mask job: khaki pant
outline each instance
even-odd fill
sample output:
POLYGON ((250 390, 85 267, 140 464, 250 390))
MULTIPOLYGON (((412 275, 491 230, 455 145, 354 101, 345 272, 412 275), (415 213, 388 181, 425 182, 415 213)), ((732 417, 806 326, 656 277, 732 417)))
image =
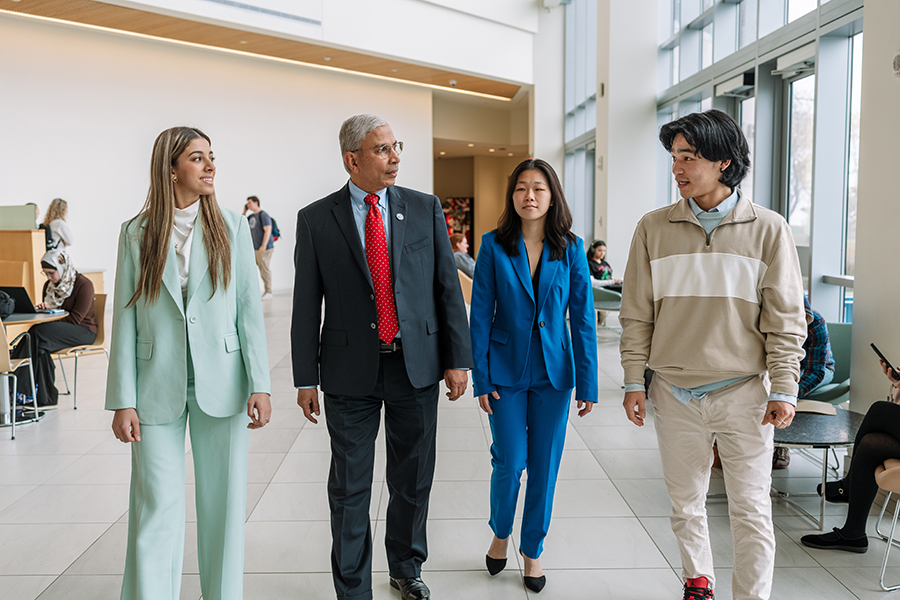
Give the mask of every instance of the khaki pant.
POLYGON ((701 400, 693 399, 686 405, 673 396, 670 383, 655 374, 649 391, 655 414, 655 424, 664 476, 672 504, 671 525, 679 546, 684 579, 707 577, 714 588, 715 582, 706 511, 706 500, 713 457, 712 444, 717 442, 725 479, 734 546, 733 600, 769 600, 774 568, 775 544, 770 495, 774 428, 770 425, 761 426, 767 406, 768 376, 750 377, 709 393, 701 400))
POLYGON ((264 285, 264 293, 268 294, 272 293, 272 275, 269 265, 274 249, 274 248, 259 252, 255 252, 256 263, 259 269, 264 285))

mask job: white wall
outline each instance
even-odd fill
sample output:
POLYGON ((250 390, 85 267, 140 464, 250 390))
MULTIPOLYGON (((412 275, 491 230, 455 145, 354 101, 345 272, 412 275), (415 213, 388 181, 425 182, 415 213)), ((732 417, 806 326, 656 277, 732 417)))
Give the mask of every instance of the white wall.
POLYGON ((70 202, 69 223, 76 239, 71 251, 77 268, 105 268, 107 293, 112 292, 119 224, 139 212, 147 192, 150 150, 155 136, 165 128, 183 124, 201 127, 212 139, 218 167, 216 189, 220 205, 239 211, 247 195, 255 194, 277 220, 284 237, 277 243, 272 265, 276 292, 291 289, 293 277, 292 255, 296 210, 342 186, 348 178, 341 165, 337 134, 342 119, 361 112, 375 112, 390 121, 397 138, 406 143, 397 184, 426 191, 432 189, 432 99, 430 90, 275 62, 0 14, 0 77, 5 91, 0 96, 0 205, 36 202, 43 212, 52 198, 59 196, 70 202))
POLYGON ((293 18, 264 13, 208 0, 105 0, 109 3, 293 39, 316 42, 424 64, 522 83, 531 83, 531 62, 532 38, 537 26, 538 1, 529 0, 377 0, 245 0, 241 3, 321 23, 316 25, 293 18))
POLYGON ((897 141, 900 130, 900 78, 892 77, 891 58, 900 48, 900 2, 866 2, 864 9, 864 26, 857 224, 851 380, 851 404, 854 411, 865 412, 872 403, 885 398, 888 384, 869 345, 873 341, 896 367, 900 361, 900 280, 896 266, 898 232, 900 228, 900 205, 897 200, 899 151, 897 141))
POLYGON ((627 2, 600 0, 598 4, 598 83, 605 83, 605 94, 597 99, 597 147, 596 196, 594 233, 596 238, 606 240, 609 250, 608 259, 618 277, 623 275, 634 228, 643 214, 655 208, 656 196, 655 177, 658 140, 656 125, 657 0, 633 0, 627 2))
MULTIPOLYGON (((533 61, 534 83, 531 99, 532 140, 530 146, 533 156, 543 159, 553 165, 559 175, 563 172, 564 158, 564 37, 565 7, 560 6, 552 10, 540 9, 539 18, 539 31, 534 40, 534 56, 533 61)), ((524 55, 521 60, 528 60, 524 55)))

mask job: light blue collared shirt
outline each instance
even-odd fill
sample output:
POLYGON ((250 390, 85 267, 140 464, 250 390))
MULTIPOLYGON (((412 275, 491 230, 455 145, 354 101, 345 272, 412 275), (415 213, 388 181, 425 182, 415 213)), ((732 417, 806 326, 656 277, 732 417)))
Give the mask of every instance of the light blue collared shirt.
MULTIPOLYGON (((692 197, 687 201, 693 213, 708 236, 734 208, 739 200, 739 195, 736 188, 730 196, 708 211, 703 211, 692 197)), ((671 390, 674 396, 684 404, 688 404, 692 398, 701 400, 710 392, 724 387, 745 378, 738 377, 708 384, 691 389, 683 388, 671 385, 671 390)), ((797 397, 779 393, 770 393, 768 401, 777 401, 786 402, 796 406, 797 397)), ((643 385, 635 383, 626 383, 626 392, 635 391, 643 391, 643 385)))
POLYGON ((694 215, 695 215, 707 234, 711 233, 733 209, 739 200, 739 196, 736 188, 730 196, 708 211, 704 211, 699 207, 694 199, 690 198, 688 202, 694 215))
MULTIPOLYGON (((351 180, 349 183, 349 189, 353 211, 354 220, 356 224, 363 250, 365 251, 365 225, 370 206, 365 201, 365 197, 369 194, 356 186, 351 180)), ((376 193, 379 199, 376 205, 379 208, 385 228, 385 237, 388 249, 390 253, 390 219, 388 211, 388 188, 384 188, 376 193)))

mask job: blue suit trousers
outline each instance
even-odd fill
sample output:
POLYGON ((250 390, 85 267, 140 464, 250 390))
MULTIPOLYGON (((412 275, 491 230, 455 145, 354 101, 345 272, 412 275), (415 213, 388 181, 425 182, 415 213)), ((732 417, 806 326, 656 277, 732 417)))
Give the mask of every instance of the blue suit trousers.
POLYGON ((493 471, 491 481, 491 515, 489 523, 496 537, 503 540, 511 534, 520 486, 521 473, 527 469, 528 474, 526 488, 520 549, 525 556, 536 559, 541 555, 543 542, 550 525, 554 492, 564 445, 572 388, 560 391, 553 387, 547 374, 539 332, 535 330, 531 337, 528 360, 529 365, 519 383, 509 387, 497 386, 499 399, 490 398, 493 413, 489 418, 493 439, 491 450, 493 471))

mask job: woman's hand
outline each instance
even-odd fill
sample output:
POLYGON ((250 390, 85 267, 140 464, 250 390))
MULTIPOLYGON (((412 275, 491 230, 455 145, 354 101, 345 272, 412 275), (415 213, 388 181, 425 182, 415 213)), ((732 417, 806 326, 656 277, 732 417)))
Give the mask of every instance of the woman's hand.
POLYGON ((38 310, 48 310, 49 308, 48 304, 46 302, 42 302, 36 305, 35 304, 35 309, 38 310))
POLYGON ((252 393, 248 401, 247 408, 247 413, 252 421, 246 427, 250 429, 258 429, 264 427, 270 420, 272 409, 269 394, 263 393, 252 393))
POLYGON ((594 405, 594 402, 579 400, 577 400, 578 416, 582 417, 586 415, 591 412, 594 405))
POLYGON ((134 408, 116 409, 112 425, 112 429, 116 438, 124 443, 135 442, 140 442, 140 428, 138 416, 134 408))
POLYGON ((623 282, 623 280, 621 279, 614 279, 614 284, 622 284, 623 282))
POLYGON ((900 388, 900 379, 896 379, 891 375, 891 370, 888 366, 884 361, 880 361, 880 364, 884 373, 888 378, 891 382, 892 386, 896 388, 900 388))
MULTIPOLYGON (((484 395, 478 396, 478 401, 481 408, 485 413, 489 414, 493 414, 489 399, 489 395, 484 395)), ((499 399, 499 395, 497 391, 494 391, 489 394, 495 399, 499 399)))

